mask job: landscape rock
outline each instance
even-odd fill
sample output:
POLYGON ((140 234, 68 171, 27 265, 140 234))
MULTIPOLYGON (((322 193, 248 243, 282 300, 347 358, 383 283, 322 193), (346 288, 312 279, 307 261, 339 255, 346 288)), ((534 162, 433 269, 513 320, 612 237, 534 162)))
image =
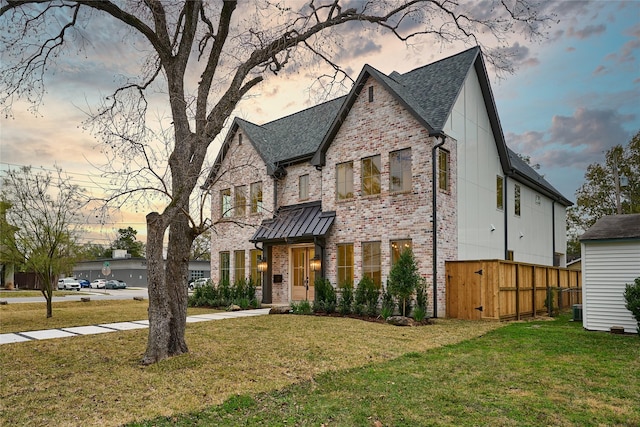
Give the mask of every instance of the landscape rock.
POLYGON ((233 304, 230 307, 229 305, 228 311, 239 311, 243 309, 240 306, 233 304))
POLYGON ((90 302, 90 297, 81 297, 81 301, 84 302, 90 302))
POLYGON ((289 306, 275 306, 270 309, 269 314, 289 314, 291 310, 291 307, 289 306))
POLYGON ((144 299, 143 297, 137 296, 132 298, 134 299, 133 300, 139 301, 143 301, 144 299))
POLYGON ((413 320, 411 318, 403 316, 392 316, 388 318, 387 319, 387 323, 396 326, 410 326, 413 324, 413 320))

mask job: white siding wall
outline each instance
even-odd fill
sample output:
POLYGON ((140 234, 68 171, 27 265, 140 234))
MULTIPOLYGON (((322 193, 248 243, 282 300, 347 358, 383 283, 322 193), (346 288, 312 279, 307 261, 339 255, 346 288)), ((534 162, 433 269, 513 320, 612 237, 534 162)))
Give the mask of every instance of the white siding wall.
POLYGON ((457 140, 458 173, 458 255, 460 260, 471 259, 504 259, 504 213, 496 208, 496 175, 503 175, 495 142, 476 73, 472 69, 445 126, 445 132, 457 140), (491 232, 492 224, 496 229, 491 232))
MULTIPOLYGON (((497 208, 496 195, 496 176, 503 176, 507 190, 504 204, 508 220, 508 249, 514 251, 514 260, 545 265, 553 265, 553 215, 552 200, 528 187, 504 176, 476 72, 472 69, 445 126, 445 132, 457 140, 458 170, 458 254, 460 260, 479 259, 505 259, 505 212, 497 208), (521 217, 514 216, 514 183, 521 186, 521 217)), ((555 251, 562 254, 566 253, 566 208, 556 202, 555 209, 555 251)), ((565 266, 564 255, 559 266, 565 266)))
POLYGON ((583 307, 583 328, 590 330, 609 331, 612 326, 623 326, 626 332, 637 332, 637 324, 631 313, 625 307, 624 292, 626 284, 631 284, 640 274, 640 240, 622 242, 618 241, 586 242, 582 244, 582 251, 583 307))

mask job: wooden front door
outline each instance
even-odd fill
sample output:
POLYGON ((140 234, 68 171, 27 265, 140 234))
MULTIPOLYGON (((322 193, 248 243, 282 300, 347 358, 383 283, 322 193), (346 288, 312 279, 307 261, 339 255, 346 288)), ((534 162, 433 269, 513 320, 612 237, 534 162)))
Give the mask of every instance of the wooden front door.
POLYGON ((306 300, 313 301, 314 297, 314 290, 315 272, 310 269, 310 260, 315 256, 313 245, 306 247, 295 247, 291 249, 290 265, 292 281, 292 293, 291 300, 298 301, 306 300))

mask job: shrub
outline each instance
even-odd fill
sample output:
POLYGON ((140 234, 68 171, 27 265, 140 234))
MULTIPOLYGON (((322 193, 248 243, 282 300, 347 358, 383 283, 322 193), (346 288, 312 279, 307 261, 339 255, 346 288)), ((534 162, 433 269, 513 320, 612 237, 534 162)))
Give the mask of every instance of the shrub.
POLYGON ((639 337, 640 335, 640 277, 637 277, 634 282, 634 284, 626 284, 625 288, 624 297, 626 302, 625 306, 633 315, 637 322, 637 326, 639 337))
POLYGON ((338 309, 339 313, 343 315, 347 315, 352 312, 353 298, 353 288, 351 283, 344 283, 339 286, 340 293, 340 297, 338 303, 338 309))
POLYGON ((337 298, 335 290, 327 278, 316 278, 314 285, 315 287, 315 300, 313 306, 313 310, 316 312, 321 312, 332 313, 336 310, 337 298))
POLYGON ((310 302, 307 300, 305 300, 297 303, 295 302, 291 302, 291 307, 293 315, 294 314, 304 315, 308 315, 313 314, 313 311, 310 302))
POLYGON ((388 286, 382 293, 381 300, 382 298, 381 309, 381 314, 384 319, 386 319, 394 314, 395 308, 395 303, 392 294, 388 290, 388 286))
POLYGON ((410 248, 406 248, 400 255, 399 259, 392 268, 389 274, 389 281, 388 288, 392 295, 398 299, 403 317, 410 311, 411 303, 410 298, 416 288, 420 283, 422 279, 419 274, 417 264, 410 248))
POLYGON ((413 314, 414 320, 420 322, 426 317, 427 309, 427 305, 426 284, 423 278, 420 282, 416 288, 416 297, 415 302, 416 302, 413 314))
POLYGON ((355 310, 356 314, 361 315, 367 314, 371 316, 377 316, 378 312, 378 304, 380 296, 380 291, 378 287, 375 283, 372 278, 364 276, 358 283, 355 293, 355 310))

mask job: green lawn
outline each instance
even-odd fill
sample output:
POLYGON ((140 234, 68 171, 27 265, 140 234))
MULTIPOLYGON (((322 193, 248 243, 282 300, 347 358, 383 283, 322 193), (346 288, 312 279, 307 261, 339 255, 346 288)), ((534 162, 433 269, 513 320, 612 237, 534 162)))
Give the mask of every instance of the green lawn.
MULTIPOLYGON (((505 324, 438 319, 434 325, 404 328, 346 318, 275 315, 187 324, 186 337, 191 353, 150 366, 139 365, 149 331, 142 330, 0 345, 0 425, 61 426, 183 426, 293 425, 302 426, 371 426, 378 421, 385 426, 640 426, 640 338, 588 332, 565 317, 556 320, 505 324)), ((128 300, 122 308, 93 306, 96 316, 103 319, 110 311, 133 310, 135 316, 147 304, 128 300)), ((81 320, 91 315, 85 304, 58 307, 73 312, 82 307, 84 314, 67 321, 67 325, 88 323, 81 320)), ((0 320, 5 320, 9 306, 0 307, 0 320)), ((30 312, 42 321, 42 309, 30 312)))
POLYGON ((179 417, 157 418, 130 426, 210 426, 267 425, 326 426, 371 426, 376 420, 386 426, 640 426, 640 339, 636 336, 620 336, 584 331, 580 324, 570 323, 566 316, 554 321, 514 323, 478 338, 424 352, 409 352, 396 359, 355 368, 320 374, 313 379, 272 392, 235 395, 220 405, 179 417))

